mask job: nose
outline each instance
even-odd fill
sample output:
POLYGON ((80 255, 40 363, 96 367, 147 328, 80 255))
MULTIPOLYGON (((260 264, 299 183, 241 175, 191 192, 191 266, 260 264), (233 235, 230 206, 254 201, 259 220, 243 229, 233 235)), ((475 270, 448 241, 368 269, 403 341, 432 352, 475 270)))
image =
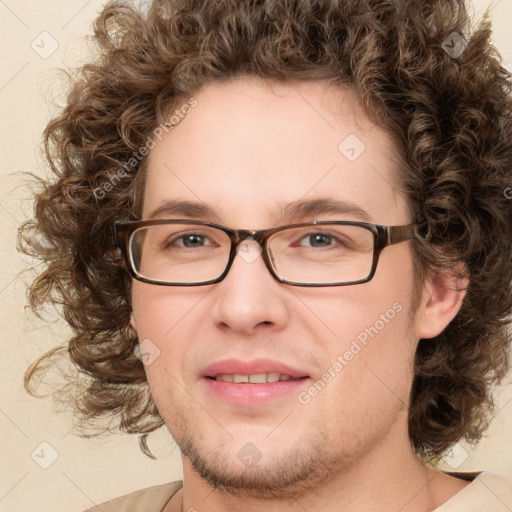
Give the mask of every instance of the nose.
POLYGON ((269 331, 283 328, 288 323, 289 315, 286 298, 288 293, 287 286, 274 279, 267 268, 263 259, 261 246, 250 237, 239 244, 238 252, 226 277, 221 282, 216 284, 213 293, 214 305, 212 311, 214 321, 220 328, 243 334, 253 334, 261 330, 269 331))

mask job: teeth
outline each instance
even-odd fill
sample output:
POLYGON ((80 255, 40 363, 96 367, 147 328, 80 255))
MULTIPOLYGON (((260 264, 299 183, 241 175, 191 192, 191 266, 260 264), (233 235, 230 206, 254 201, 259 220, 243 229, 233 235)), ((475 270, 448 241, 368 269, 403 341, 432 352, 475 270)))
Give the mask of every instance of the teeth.
POLYGON ((264 383, 267 381, 267 377, 266 374, 254 374, 256 375, 251 375, 248 377, 248 381, 252 383, 264 383))
POLYGON ((271 383, 281 381, 298 380, 293 378, 289 375, 276 373, 263 373, 261 374, 246 375, 234 374, 220 374, 215 377, 215 380, 228 382, 239 383, 271 383))
POLYGON ((229 382, 233 382, 233 376, 231 375, 225 374, 221 374, 216 377, 216 380, 224 381, 229 382))

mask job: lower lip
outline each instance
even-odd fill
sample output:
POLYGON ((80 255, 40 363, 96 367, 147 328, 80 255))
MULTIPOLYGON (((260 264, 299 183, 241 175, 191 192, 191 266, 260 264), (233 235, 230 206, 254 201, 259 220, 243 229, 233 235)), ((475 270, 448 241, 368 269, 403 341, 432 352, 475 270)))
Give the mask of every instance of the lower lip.
POLYGON ((248 383, 235 383, 205 378, 203 379, 208 389, 213 395, 230 404, 241 406, 252 406, 261 405, 294 393, 298 393, 299 389, 305 386, 310 379, 304 378, 296 380, 280 381, 262 384, 248 383))

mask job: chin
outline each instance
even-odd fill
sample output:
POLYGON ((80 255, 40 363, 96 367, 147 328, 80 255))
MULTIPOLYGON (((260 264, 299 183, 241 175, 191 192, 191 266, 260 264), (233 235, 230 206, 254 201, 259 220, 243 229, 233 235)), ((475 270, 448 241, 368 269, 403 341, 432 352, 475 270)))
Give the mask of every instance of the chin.
POLYGON ((337 444, 328 441, 327 431, 317 429, 315 431, 294 440, 293 444, 286 446, 276 438, 276 442, 270 442, 260 435, 261 443, 240 440, 240 438, 230 438, 220 443, 214 441, 206 442, 205 438, 198 440, 188 435, 175 437, 184 458, 185 466, 195 472, 212 487, 236 496, 282 499, 294 499, 328 482, 337 469, 349 464, 351 457, 339 450, 333 453, 333 447, 337 444))

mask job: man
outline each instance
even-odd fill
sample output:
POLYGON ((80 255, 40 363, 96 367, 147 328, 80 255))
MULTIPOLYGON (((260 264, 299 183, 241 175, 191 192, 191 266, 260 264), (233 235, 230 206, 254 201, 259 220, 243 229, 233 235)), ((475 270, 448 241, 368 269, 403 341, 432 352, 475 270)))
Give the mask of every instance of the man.
POLYGON ((408 2, 226 2, 155 2, 145 15, 118 3, 107 7, 95 24, 101 57, 77 79, 66 110, 46 128, 48 155, 59 175, 38 197, 34 228, 49 242, 41 246, 25 232, 26 250, 44 257, 50 265, 31 290, 33 307, 47 299, 49 286, 63 298, 65 314, 76 333, 69 345, 70 358, 93 379, 85 383, 77 406, 88 421, 109 413, 124 431, 146 434, 165 424, 183 453, 183 481, 143 490, 88 509, 105 511, 252 510, 296 511, 504 511, 512 508, 512 484, 494 473, 447 474, 434 467, 441 454, 463 438, 476 442, 487 425, 492 400, 489 385, 505 376, 508 347, 507 317, 512 309, 511 262, 512 203, 505 192, 512 177, 512 130, 510 81, 488 43, 489 27, 485 24, 466 40, 467 16, 462 2, 443 0, 419 7, 408 2))

